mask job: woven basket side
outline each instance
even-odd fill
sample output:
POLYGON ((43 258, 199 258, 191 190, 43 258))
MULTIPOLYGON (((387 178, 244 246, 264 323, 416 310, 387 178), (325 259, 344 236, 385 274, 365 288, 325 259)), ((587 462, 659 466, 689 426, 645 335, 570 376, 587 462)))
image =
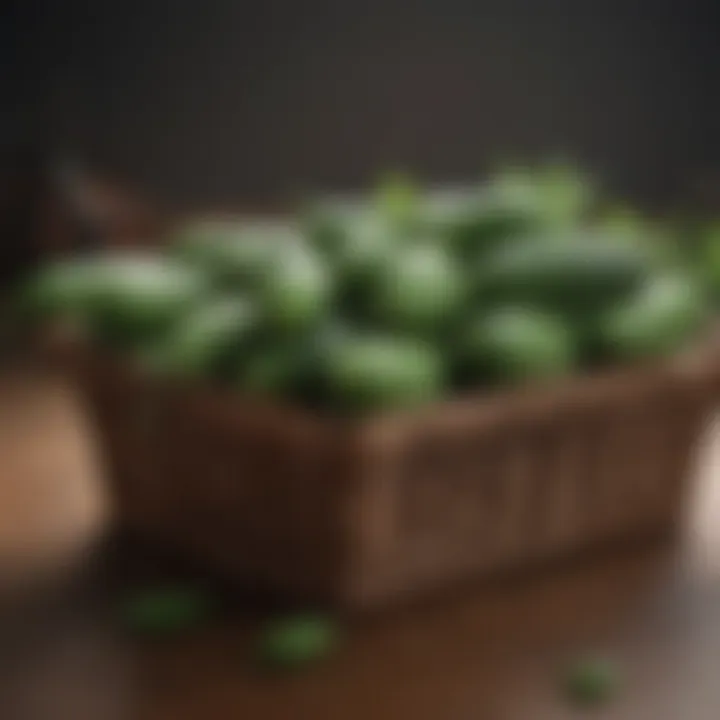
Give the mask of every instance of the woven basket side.
POLYGON ((167 459, 167 474, 173 485, 166 494, 175 499, 165 518, 174 538, 220 569, 242 579, 245 584, 304 600, 341 596, 348 565, 350 535, 346 512, 351 490, 344 445, 329 432, 311 436, 293 433, 288 427, 247 424, 241 428, 230 417, 178 395, 164 442, 167 459))
POLYGON ((690 378, 662 374, 640 377, 617 394, 587 394, 538 417, 534 412, 519 412, 491 424, 483 412, 465 413, 462 422, 433 422, 412 426, 385 426, 385 458, 366 479, 368 517, 375 518, 371 544, 358 591, 371 601, 440 585, 450 580, 577 551, 615 539, 666 527, 681 518, 685 485, 695 449, 704 429, 711 403, 712 374, 690 378), (378 515, 382 519, 380 531, 376 528, 378 515))
POLYGON ((351 534, 348 508, 351 501, 353 476, 344 438, 328 429, 300 428, 282 414, 255 412, 230 397, 208 402, 204 392, 164 386, 106 365, 101 373, 85 375, 85 388, 91 402, 114 479, 113 485, 121 516, 129 527, 179 550, 234 578, 250 589, 302 600, 330 599, 343 596, 349 565, 351 534))

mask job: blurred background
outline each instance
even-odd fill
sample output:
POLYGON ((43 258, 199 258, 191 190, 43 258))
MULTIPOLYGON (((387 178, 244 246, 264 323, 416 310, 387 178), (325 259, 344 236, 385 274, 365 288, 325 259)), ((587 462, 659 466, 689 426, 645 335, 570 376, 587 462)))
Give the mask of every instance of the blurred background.
POLYGON ((355 187, 374 177, 379 168, 398 167, 435 180, 473 179, 498 161, 562 153, 586 163, 614 188, 659 203, 701 193, 718 178, 720 109, 717 46, 720 10, 714 0, 606 0, 445 0, 365 0, 308 0, 301 2, 166 1, 9 0, 0 9, 1 96, 0 137, 7 146, 19 141, 84 158, 164 201, 182 205, 229 205, 271 199, 308 187, 355 187))

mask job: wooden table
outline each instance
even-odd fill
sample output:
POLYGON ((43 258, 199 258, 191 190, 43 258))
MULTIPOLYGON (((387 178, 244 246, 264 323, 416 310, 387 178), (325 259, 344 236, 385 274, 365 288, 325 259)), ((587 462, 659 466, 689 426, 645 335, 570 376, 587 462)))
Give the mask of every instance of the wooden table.
MULTIPOLYGON (((252 664, 252 642, 261 612, 235 597, 209 627, 165 642, 131 639, 118 630, 106 600, 117 591, 97 593, 108 587, 108 572, 93 572, 91 582, 26 601, 6 629, 0 668, 1 720, 234 720, 557 720, 584 716, 568 707, 558 693, 559 669, 576 656, 598 652, 616 660, 623 668, 627 685, 613 703, 591 717, 642 720, 718 720, 720 713, 720 478, 720 447, 708 441, 700 454, 698 478, 682 537, 618 550, 574 564, 548 568, 526 576, 470 586, 408 608, 348 620, 346 641, 337 655, 321 665, 287 677, 261 674, 252 664)), ((51 391, 40 381, 12 387, 14 396, 42 419, 51 391)), ((31 444, 40 452, 54 425, 46 421, 31 444)), ((2 483, 12 483, 13 477, 0 473, 2 483)), ((11 406, 0 401, 0 416, 11 406)))

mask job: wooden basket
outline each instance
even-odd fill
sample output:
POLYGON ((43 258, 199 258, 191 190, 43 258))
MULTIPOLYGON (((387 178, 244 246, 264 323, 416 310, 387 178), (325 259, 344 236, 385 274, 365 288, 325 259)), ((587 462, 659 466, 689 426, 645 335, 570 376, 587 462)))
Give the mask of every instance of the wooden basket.
POLYGON ((312 417, 302 412, 264 405, 226 393, 160 384, 94 353, 73 353, 72 367, 95 415, 105 446, 122 514, 129 526, 195 555, 245 585, 299 599, 358 607, 388 601, 468 578, 582 550, 612 541, 671 528, 680 517, 693 452, 709 418, 718 374, 714 356, 704 353, 656 366, 569 380, 555 387, 453 401, 417 413, 396 415, 354 424, 312 417))

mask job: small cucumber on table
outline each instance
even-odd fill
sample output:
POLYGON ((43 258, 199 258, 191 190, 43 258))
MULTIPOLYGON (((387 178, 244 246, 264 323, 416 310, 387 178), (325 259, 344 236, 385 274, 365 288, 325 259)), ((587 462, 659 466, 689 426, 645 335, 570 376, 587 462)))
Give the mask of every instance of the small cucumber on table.
POLYGON ((296 670, 321 660, 331 654, 339 643, 340 632, 337 623, 326 617, 314 615, 305 615, 277 619, 267 624, 258 638, 256 651, 259 660, 265 667, 281 670, 296 670))

